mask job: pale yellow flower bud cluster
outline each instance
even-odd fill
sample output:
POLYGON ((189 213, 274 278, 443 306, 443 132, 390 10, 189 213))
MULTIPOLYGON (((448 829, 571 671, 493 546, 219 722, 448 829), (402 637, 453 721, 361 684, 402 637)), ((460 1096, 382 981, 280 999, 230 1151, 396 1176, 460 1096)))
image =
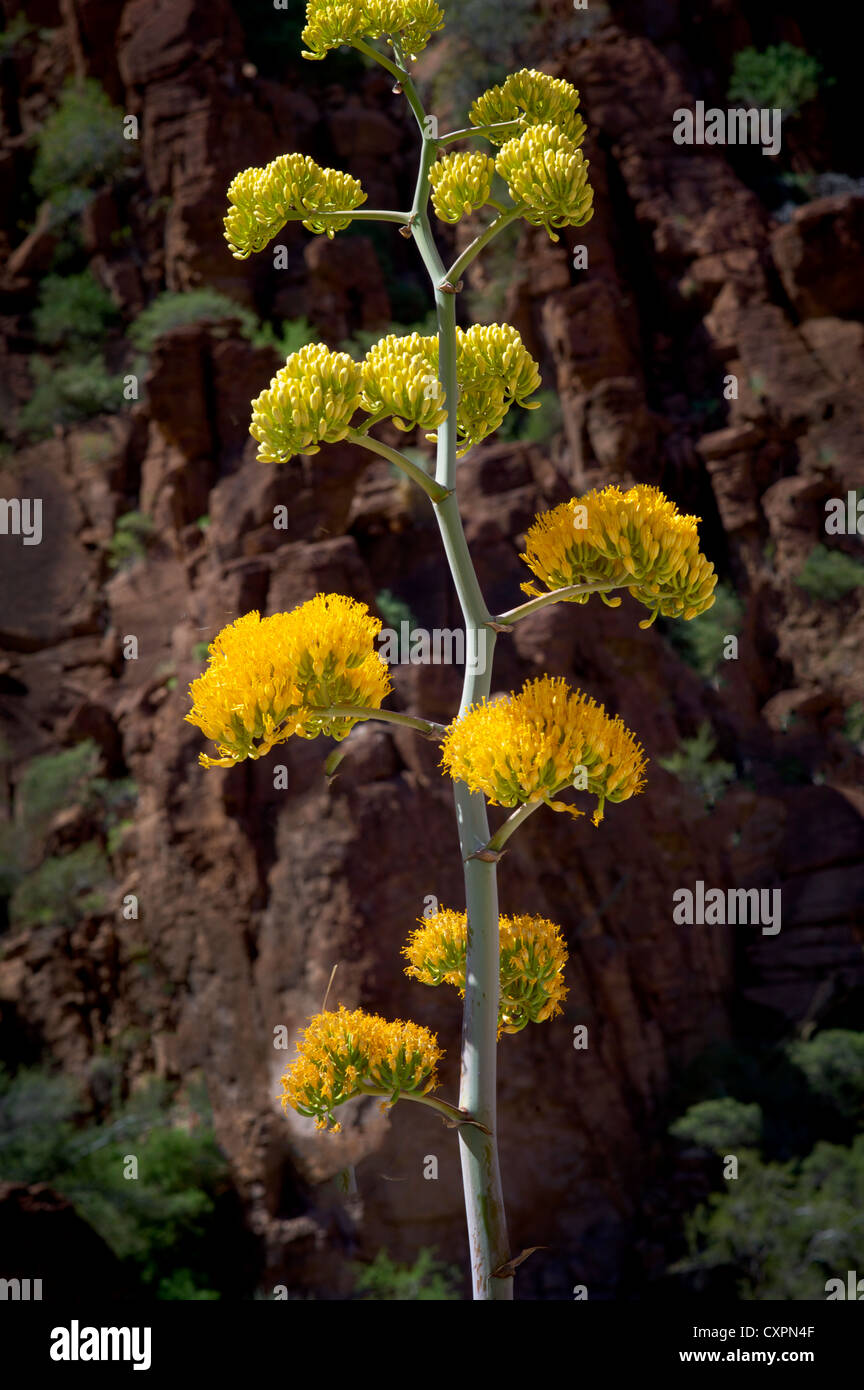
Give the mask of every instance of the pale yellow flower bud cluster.
POLYGON ((425 48, 432 34, 444 27, 444 15, 434 0, 307 0, 306 23, 301 39, 309 46, 301 55, 307 59, 320 60, 332 49, 351 44, 362 38, 382 38, 399 43, 406 56, 413 59, 425 48))
POLYGON ((448 223, 456 223, 464 216, 469 215, 481 208, 487 203, 491 195, 492 178, 495 171, 495 159, 478 152, 458 152, 445 156, 432 166, 429 176, 432 187, 432 202, 438 219, 448 223))
POLYGON ((330 237, 350 224, 350 216, 335 218, 315 215, 356 208, 366 201, 367 196, 358 180, 343 172, 319 166, 310 156, 292 153, 280 156, 263 168, 249 168, 238 174, 228 188, 229 211, 224 220, 225 236, 233 256, 240 260, 264 249, 292 215, 301 214, 304 227, 316 233, 325 233, 330 237))

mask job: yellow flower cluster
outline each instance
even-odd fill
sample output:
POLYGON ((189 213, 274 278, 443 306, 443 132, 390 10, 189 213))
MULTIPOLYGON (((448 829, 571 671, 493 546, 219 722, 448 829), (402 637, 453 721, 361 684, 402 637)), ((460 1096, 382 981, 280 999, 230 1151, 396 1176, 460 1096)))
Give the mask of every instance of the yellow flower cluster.
POLYGON ((341 741, 358 721, 348 716, 324 718, 320 712, 334 706, 379 707, 391 688, 387 667, 373 646, 382 622, 368 613, 367 606, 341 594, 319 595, 292 611, 263 618, 254 610, 220 632, 209 647, 209 665, 203 674, 190 684, 192 711, 184 717, 218 745, 219 757, 198 756, 203 767, 229 767, 247 758, 258 759, 293 735, 311 739, 323 733, 341 741))
MULTIPOLYGON (((531 126, 550 124, 557 126, 576 145, 581 144, 585 134, 585 124, 577 109, 579 105, 579 93, 571 84, 562 79, 556 79, 536 70, 523 69, 508 76, 502 85, 493 87, 476 99, 470 110, 469 119, 474 126, 492 125, 521 119, 523 123, 531 126)), ((493 132, 486 137, 494 144, 503 144, 510 138, 506 132, 493 132)))
POLYGON ((525 347, 517 330, 511 325, 473 325, 467 332, 457 328, 457 371, 460 387, 457 417, 458 457, 462 457, 471 447, 494 432, 500 426, 512 403, 526 409, 537 409, 541 403, 526 399, 541 385, 538 366, 525 347))
POLYGON ((252 421, 249 432, 259 443, 258 460, 264 462, 286 461, 299 453, 313 454, 318 452, 321 443, 345 439, 353 415, 360 405, 363 386, 363 369, 346 353, 332 351, 322 344, 310 344, 291 354, 266 389, 252 403, 252 421))
POLYGON ((343 172, 321 167, 308 155, 290 153, 279 157, 263 168, 253 167, 240 172, 233 180, 228 189, 229 211, 224 220, 225 236, 232 254, 236 259, 246 259, 251 253, 262 250, 282 228, 292 214, 304 213, 303 224, 308 230, 333 237, 335 232, 349 226, 352 217, 337 218, 316 216, 323 213, 356 208, 365 201, 367 196, 358 180, 343 172))
POLYGON ((492 177, 495 171, 495 160, 489 156, 476 152, 457 152, 443 157, 431 167, 429 176, 432 187, 432 201, 438 219, 448 223, 456 223, 464 216, 472 214, 487 203, 491 195, 492 177))
MULTIPOLYGON (((513 403, 530 410, 540 405, 526 398, 540 386, 539 370, 516 329, 508 325, 476 325, 467 331, 457 328, 457 376, 459 388, 457 423, 458 457, 497 429, 513 403)), ((363 388, 360 407, 374 417, 390 416, 399 430, 407 431, 417 426, 434 431, 447 417, 446 402, 438 377, 439 337, 414 333, 406 336, 388 335, 370 349, 362 365, 363 388)))
MULTIPOLYGON (((629 590, 640 603, 652 610, 652 616, 639 624, 645 629, 658 615, 691 619, 713 606, 717 575, 699 548, 698 517, 680 514, 675 505, 656 487, 640 484, 624 492, 615 485, 572 499, 537 517, 526 535, 526 551, 521 557, 549 590, 581 583, 627 585, 640 581, 629 590)), ((523 591, 536 597, 541 592, 534 583, 522 584, 523 591)), ((585 603, 590 595, 576 595, 571 601, 585 603)), ((620 605, 621 599, 606 600, 611 606, 620 605)))
MULTIPOLYGON (((530 1022, 540 1022, 562 1013, 561 1002, 569 992, 562 980, 567 953, 560 929, 548 920, 538 916, 499 917, 500 983, 498 1034, 519 1032, 530 1022)), ((418 919, 420 924, 401 953, 411 962, 404 972, 429 985, 452 984, 464 998, 467 943, 467 914, 442 908, 428 918, 418 919)))
POLYGON ((442 765, 455 781, 464 781, 472 791, 482 792, 492 803, 510 807, 540 801, 575 816, 581 814, 570 805, 550 799, 565 788, 576 784, 599 798, 593 819, 596 826, 603 817, 604 801, 621 802, 643 790, 646 761, 641 746, 619 718, 610 718, 603 707, 577 690, 572 693, 563 679, 546 676, 527 683, 518 695, 476 705, 449 726, 442 744, 442 765))
POLYGON ((389 415, 398 429, 406 432, 417 426, 434 430, 448 415, 443 405, 444 393, 438 378, 438 337, 413 333, 405 336, 388 335, 375 344, 367 354, 362 365, 363 393, 361 403, 363 409, 373 415, 389 415))
POLYGON ((306 14, 307 23, 302 33, 302 41, 309 46, 309 51, 303 50, 302 57, 315 60, 323 59, 329 50, 353 43, 364 36, 398 42, 407 56, 413 59, 424 49, 432 34, 444 26, 444 15, 434 0, 308 0, 306 14))
POLYGON ((436 1064, 444 1055, 433 1032, 409 1021, 389 1021, 360 1009, 350 1012, 341 1004, 338 1010, 314 1015, 300 1040, 298 1060, 288 1067, 282 1078, 282 1109, 290 1106, 300 1114, 316 1118, 316 1128, 325 1129, 333 1122, 332 1110, 352 1098, 369 1092, 364 1088, 387 1092, 393 1104, 401 1093, 426 1094, 437 1086, 436 1064))
POLYGON ((553 227, 580 226, 588 222, 593 214, 593 191, 587 180, 589 165, 575 141, 556 125, 548 123, 532 127, 503 145, 496 160, 496 169, 507 182, 513 202, 525 206, 522 215, 531 225, 544 226, 553 242, 558 240, 553 227))

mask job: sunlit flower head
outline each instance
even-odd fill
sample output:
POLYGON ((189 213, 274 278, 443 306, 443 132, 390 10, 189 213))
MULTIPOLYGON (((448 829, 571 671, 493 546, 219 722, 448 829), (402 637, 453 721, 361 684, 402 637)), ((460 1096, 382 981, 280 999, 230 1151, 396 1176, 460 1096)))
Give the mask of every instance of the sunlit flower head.
POLYGON ((363 368, 346 353, 332 351, 322 344, 310 344, 291 354, 266 389, 252 403, 252 421, 249 432, 259 443, 258 460, 264 462, 283 462, 300 453, 316 454, 321 443, 339 441, 346 437, 351 420, 361 403, 363 368))
POLYGON ((362 364, 363 393, 361 407, 372 415, 388 415, 399 430, 408 431, 417 426, 434 430, 446 417, 443 389, 438 379, 438 337, 414 333, 407 335, 387 335, 370 349, 362 364))
POLYGON ((225 236, 234 258, 244 259, 254 252, 261 251, 282 228, 292 214, 304 213, 303 224, 307 229, 330 237, 350 224, 351 217, 337 218, 316 217, 316 213, 334 212, 358 207, 367 197, 358 180, 345 173, 321 167, 308 155, 290 153, 279 157, 263 168, 249 168, 237 174, 228 188, 229 211, 224 220, 225 236))
POLYGON ((433 1032, 410 1021, 390 1021, 359 1009, 352 1012, 341 1005, 338 1010, 313 1016, 298 1045, 299 1057, 282 1076, 282 1107, 316 1119, 316 1128, 340 1127, 333 1120, 333 1109, 354 1097, 383 1090, 394 1103, 401 1093, 424 1095, 437 1086, 436 1064, 444 1055, 433 1032))
MULTIPOLYGON (((519 1032, 530 1022, 540 1022, 562 1013, 561 1002, 569 992, 562 979, 568 954, 560 929, 548 920, 538 916, 499 916, 500 982, 498 1034, 519 1032)), ((464 998, 467 943, 467 914, 442 908, 428 918, 419 919, 420 925, 412 933, 402 954, 410 961, 405 973, 428 985, 451 984, 464 998)))
POLYGON ((593 191, 587 180, 589 164, 575 142, 558 125, 544 124, 530 128, 504 144, 496 160, 496 169, 507 182, 513 202, 525 205, 522 215, 532 225, 544 227, 553 241, 559 240, 552 228, 567 226, 582 226, 593 216, 593 191))
POLYGON ((328 716, 322 712, 336 706, 379 707, 391 688, 387 667, 373 646, 382 622, 368 613, 367 606, 341 594, 319 595, 292 611, 261 618, 257 611, 247 614, 218 634, 209 648, 209 664, 204 673, 189 685, 193 709, 184 717, 218 745, 218 759, 200 754, 201 765, 230 767, 247 758, 258 759, 293 735, 311 739, 323 733, 341 741, 358 722, 349 716, 328 716))
POLYGON ((619 718, 610 718, 603 707, 577 690, 571 692, 564 679, 547 676, 528 682, 518 694, 474 706, 449 726, 442 743, 442 765, 455 781, 464 781, 472 791, 482 792, 491 803, 511 807, 540 801, 577 817, 582 812, 553 798, 570 785, 591 793, 599 799, 593 818, 595 826, 602 819, 605 800, 620 802, 643 790, 646 760, 641 746, 619 718))
POLYGON ((448 223, 456 223, 463 217, 477 211, 487 203, 491 195, 492 177, 495 171, 495 162, 493 158, 477 152, 459 152, 444 156, 431 167, 429 176, 432 187, 432 201, 438 219, 448 223))
MULTIPOLYGON (((527 533, 523 560, 549 590, 577 584, 633 585, 628 591, 652 612, 650 617, 639 624, 648 627, 658 615, 691 619, 713 606, 717 575, 699 548, 698 517, 680 514, 675 505, 656 487, 640 484, 624 492, 616 486, 589 492, 538 516, 527 533)), ((536 596, 544 591, 531 582, 521 586, 526 593, 536 596)), ((585 603, 590 595, 575 595, 572 601, 585 603)), ((621 598, 607 599, 611 606, 619 606, 621 598)))
POLYGON ((414 58, 425 48, 432 34, 444 26, 444 15, 434 0, 307 0, 306 23, 301 39, 309 47, 301 55, 307 59, 322 60, 329 50, 353 43, 360 38, 382 38, 399 43, 406 57, 414 58))
MULTIPOLYGON (((560 128, 576 146, 582 143, 585 132, 585 123, 577 110, 580 98, 577 89, 563 79, 557 79, 536 70, 523 69, 508 76, 503 85, 492 87, 476 99, 469 112, 469 119, 474 126, 494 125, 521 118, 526 125, 552 124, 560 128)), ((513 135, 505 132, 491 132, 487 138, 494 144, 504 144, 513 135)))
POLYGON ((540 385, 541 380, 537 364, 525 347, 517 329, 507 324, 473 325, 468 331, 457 328, 457 371, 460 387, 457 421, 458 458, 497 429, 513 403, 527 410, 538 408, 541 403, 527 399, 540 385))

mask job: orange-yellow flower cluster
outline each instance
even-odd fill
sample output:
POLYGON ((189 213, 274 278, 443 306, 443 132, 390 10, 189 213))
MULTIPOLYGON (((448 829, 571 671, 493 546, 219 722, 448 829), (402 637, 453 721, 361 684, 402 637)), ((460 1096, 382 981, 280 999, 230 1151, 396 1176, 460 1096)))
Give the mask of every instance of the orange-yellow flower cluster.
POLYGON ((437 1086, 436 1064, 444 1055, 433 1032, 410 1021, 389 1021, 359 1009, 352 1012, 340 1005, 339 1010, 314 1015, 300 1040, 298 1060, 289 1066, 282 1077, 282 1109, 289 1106, 302 1115, 316 1118, 316 1128, 341 1127, 333 1122, 333 1109, 356 1096, 384 1091, 393 1104, 403 1092, 423 1096, 437 1086))
MULTIPOLYGON (((520 1032, 530 1021, 541 1022, 562 1012, 561 1003, 569 991, 563 982, 563 972, 567 959, 565 943, 558 927, 540 916, 499 916, 500 985, 498 1034, 520 1032)), ((402 953, 411 962, 404 972, 428 985, 452 984, 464 998, 467 945, 467 913, 442 908, 427 918, 421 918, 402 953)))
POLYGON ((350 716, 330 716, 324 712, 335 706, 379 707, 391 688, 387 667, 373 646, 382 622, 368 613, 367 606, 341 594, 319 595, 292 611, 263 618, 255 610, 221 631, 210 646, 208 668, 190 686, 193 708, 185 717, 218 745, 218 759, 201 754, 199 760, 204 767, 229 767, 248 758, 257 759, 293 735, 311 739, 323 733, 341 741, 358 721, 350 716))
MULTIPOLYGON (((616 486, 593 491, 538 516, 526 535, 526 550, 521 557, 549 591, 566 586, 583 584, 626 585, 638 601, 650 609, 652 616, 639 624, 647 628, 658 615, 691 619, 712 607, 717 579, 714 569, 699 549, 698 517, 680 514, 674 503, 655 487, 639 484, 624 492, 616 486)), ((523 591, 535 597, 543 592, 532 582, 522 585, 523 591)), ((586 603, 590 594, 573 595, 568 601, 586 603)), ((601 597, 612 606, 619 606, 620 598, 609 600, 601 597)))
POLYGON ((605 800, 620 802, 643 790, 646 761, 641 746, 619 718, 610 718, 603 707, 577 690, 571 692, 564 679, 546 676, 527 683, 518 695, 477 704, 449 726, 442 744, 442 765, 454 780, 465 782, 472 791, 482 792, 492 803, 510 807, 539 801, 575 816, 582 814, 569 804, 551 799, 570 785, 590 792, 599 799, 593 818, 595 826, 602 819, 605 800))

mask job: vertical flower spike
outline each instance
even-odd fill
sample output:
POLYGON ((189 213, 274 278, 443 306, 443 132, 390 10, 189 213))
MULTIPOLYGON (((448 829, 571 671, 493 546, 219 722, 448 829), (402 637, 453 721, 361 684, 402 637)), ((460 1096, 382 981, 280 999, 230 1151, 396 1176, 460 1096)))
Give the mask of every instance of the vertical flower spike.
POLYGON ((577 690, 572 693, 563 679, 544 677, 527 683, 518 695, 476 705, 449 726, 442 745, 442 765, 454 781, 463 781, 474 792, 482 792, 491 803, 510 807, 542 800, 554 810, 581 815, 572 805, 551 799, 567 787, 579 783, 599 800, 593 818, 595 826, 602 819, 604 801, 621 802, 643 790, 646 761, 642 749, 620 719, 608 717, 603 707, 577 690))
POLYGON ((448 223, 455 223, 486 205, 491 195, 492 178, 495 171, 495 161, 491 157, 475 152, 458 152, 444 156, 431 167, 429 176, 432 187, 432 201, 438 219, 448 223))
POLYGON ((554 124, 544 124, 530 128, 503 146, 496 160, 496 169, 507 181, 510 193, 515 203, 524 205, 523 217, 532 225, 544 227, 553 241, 559 240, 552 228, 585 225, 593 215, 593 191, 587 181, 589 165, 574 141, 554 124))
POLYGON ((297 609, 262 619, 256 610, 221 631, 210 646, 208 669, 189 686, 193 707, 185 719, 198 727, 219 746, 217 760, 201 753, 199 760, 204 767, 230 766, 247 758, 257 759, 293 735, 312 739, 323 732, 341 741, 358 721, 347 716, 329 717, 320 712, 336 705, 378 708, 391 688, 387 667, 372 645, 382 625, 363 604, 342 595, 319 595, 297 609))
MULTIPOLYGON (((556 79, 536 70, 523 69, 508 76, 503 85, 491 88, 474 101, 469 113, 470 122, 476 126, 494 125, 519 119, 526 125, 554 124, 576 145, 581 144, 585 134, 585 123, 577 110, 580 100, 578 91, 569 83, 562 79, 556 79)), ((507 132, 494 131, 486 137, 494 144, 504 144, 510 137, 507 132)))
POLYGON ((332 351, 322 344, 310 344, 289 356, 266 390, 252 402, 252 421, 249 432, 259 443, 257 458, 263 462, 283 462, 301 453, 313 455, 318 452, 321 443, 338 441, 346 438, 352 417, 360 406, 362 387, 362 367, 347 354, 332 351))
MULTIPOLYGON (((699 548, 698 517, 680 514, 675 505, 656 487, 639 484, 624 492, 616 486, 589 492, 538 516, 526 535, 526 551, 520 556, 548 590, 585 583, 628 585, 635 599, 651 610, 652 616, 639 624, 648 627, 658 615, 691 619, 713 606, 717 575, 699 548)), ((535 597, 542 592, 534 583, 522 584, 523 591, 535 597)), ((582 593, 567 601, 583 603, 591 596, 582 593)), ((621 598, 606 601, 617 607, 621 598)))
POLYGON ((385 1091, 393 1104, 401 1094, 425 1095, 437 1086, 436 1064, 444 1055, 433 1032, 414 1023, 397 1020, 391 1022, 360 1009, 350 1012, 341 1004, 338 1011, 321 1013, 312 1018, 301 1039, 298 1060, 288 1067, 282 1078, 282 1107, 316 1119, 316 1128, 341 1127, 333 1121, 333 1109, 351 1099, 373 1091, 385 1091))
MULTIPOLYGON (((500 962, 499 1033, 518 1033, 530 1022, 540 1022, 562 1013, 561 1002, 569 992, 563 982, 563 971, 568 957, 565 944, 559 928, 543 917, 523 915, 511 918, 503 915, 499 919, 500 962)), ((401 953, 410 961, 405 973, 428 985, 452 984, 464 998, 467 943, 467 913, 441 909, 428 918, 418 919, 420 924, 401 953)))

